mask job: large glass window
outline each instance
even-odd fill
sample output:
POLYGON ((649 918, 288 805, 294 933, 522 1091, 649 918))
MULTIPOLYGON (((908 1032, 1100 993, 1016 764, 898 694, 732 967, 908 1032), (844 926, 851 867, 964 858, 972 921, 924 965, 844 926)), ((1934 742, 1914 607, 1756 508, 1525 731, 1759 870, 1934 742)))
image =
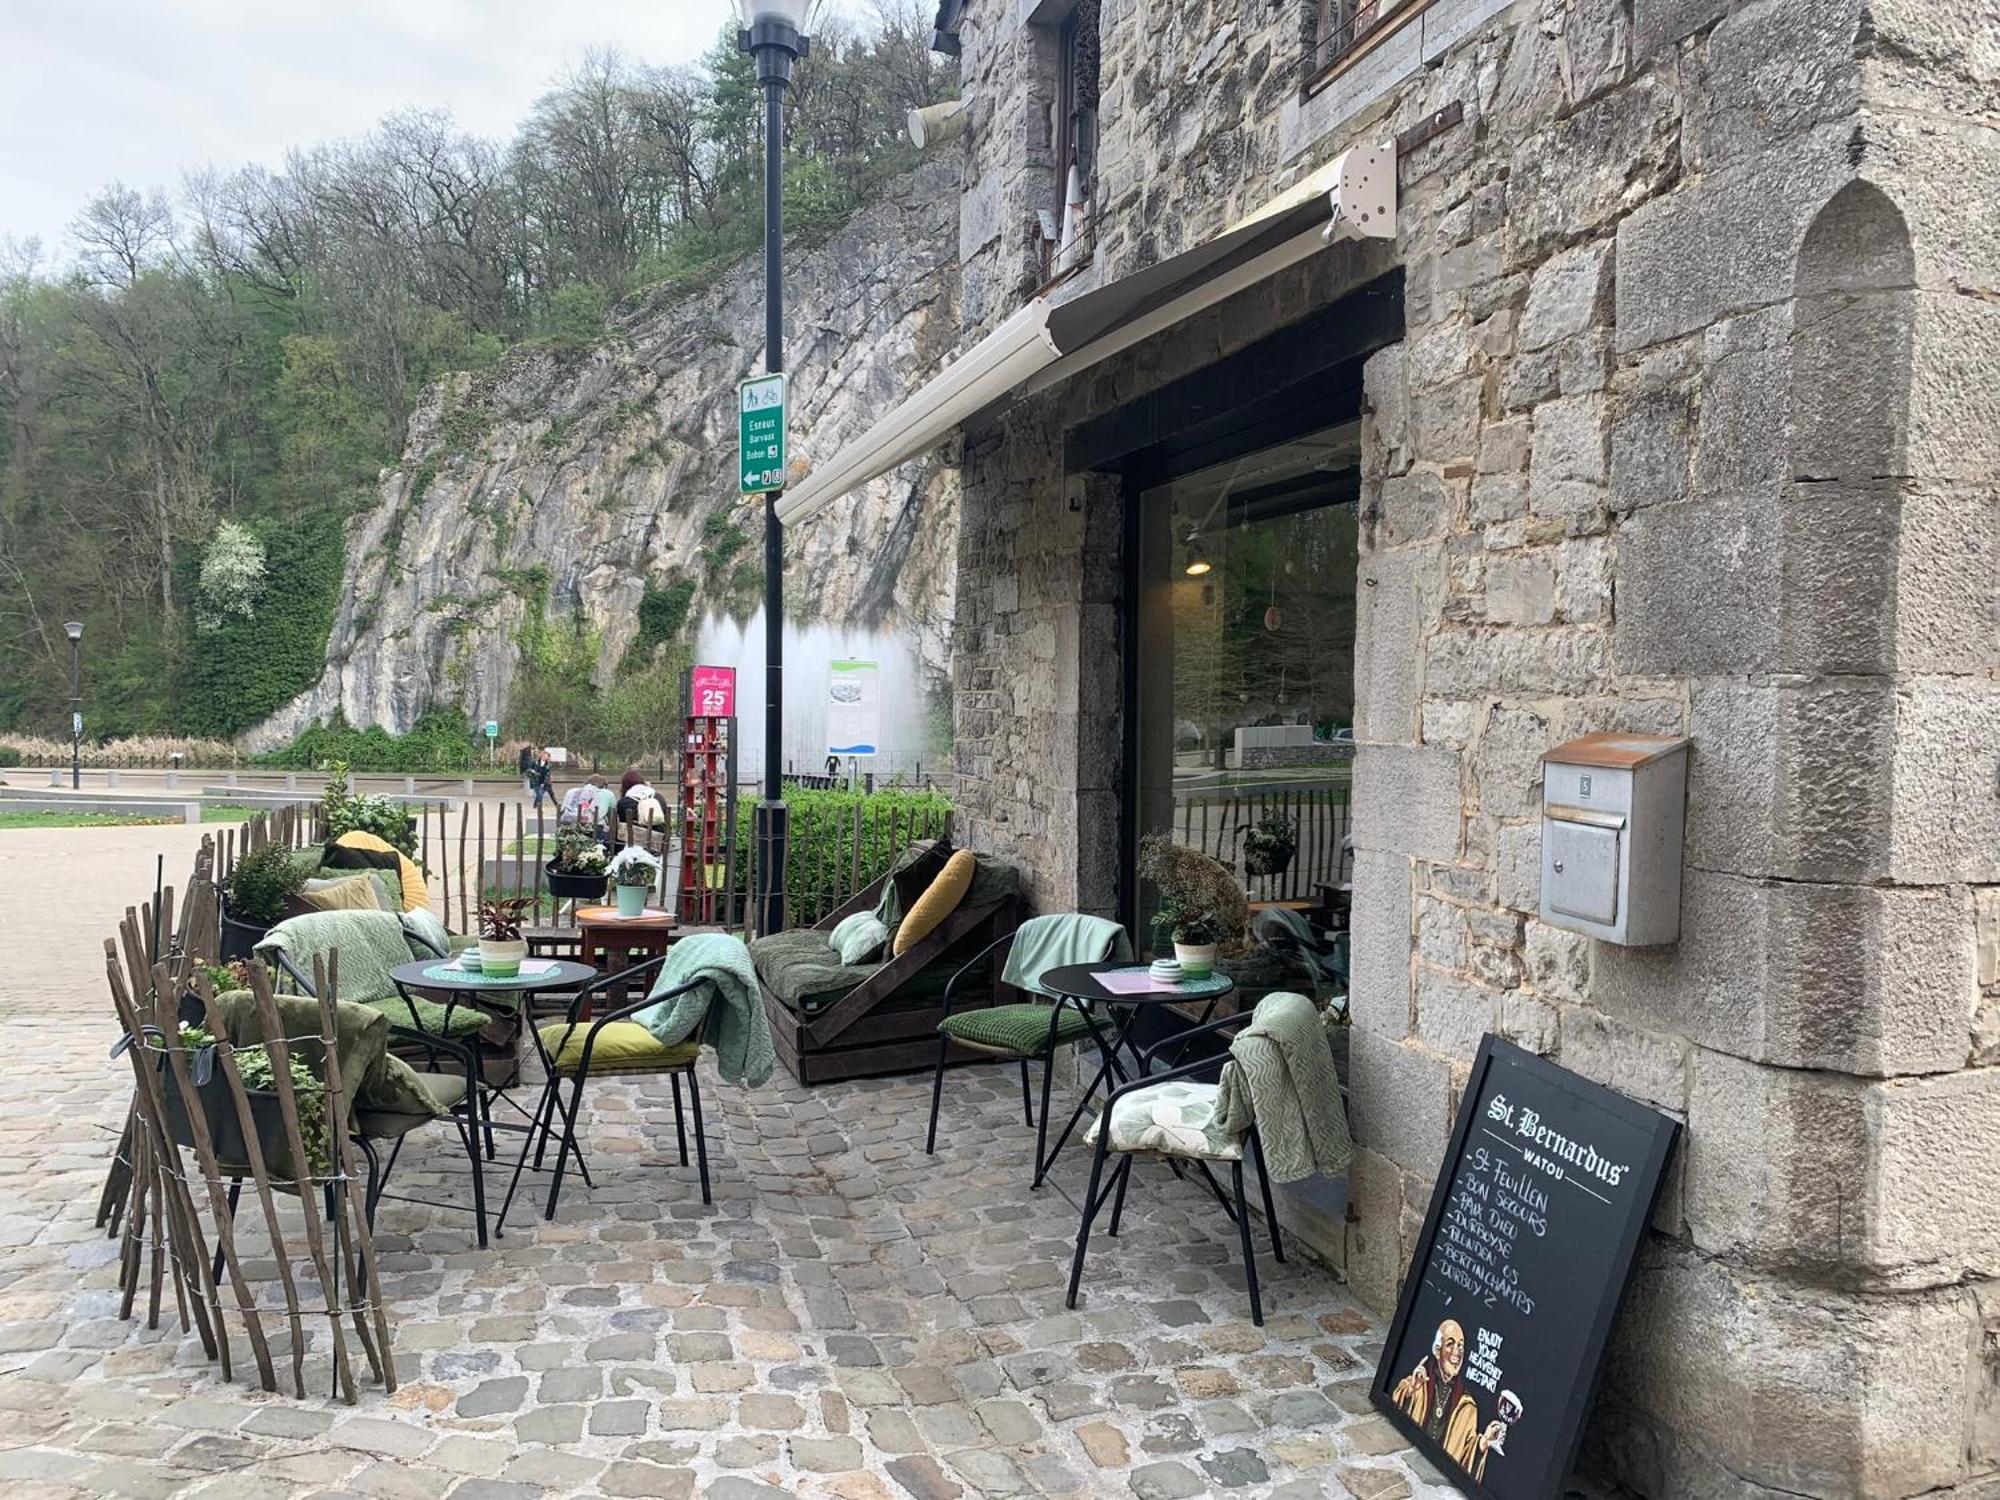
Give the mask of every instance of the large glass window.
MULTIPOLYGON (((1140 496, 1136 654, 1136 835, 1162 830, 1234 867, 1253 902, 1320 903, 1320 887, 1344 883, 1352 755, 1359 422, 1351 421, 1160 484, 1140 496), (1290 852, 1273 851, 1286 840, 1250 836, 1257 826, 1289 834, 1290 852)), ((1150 937, 1151 895, 1139 891, 1140 937, 1150 937)))

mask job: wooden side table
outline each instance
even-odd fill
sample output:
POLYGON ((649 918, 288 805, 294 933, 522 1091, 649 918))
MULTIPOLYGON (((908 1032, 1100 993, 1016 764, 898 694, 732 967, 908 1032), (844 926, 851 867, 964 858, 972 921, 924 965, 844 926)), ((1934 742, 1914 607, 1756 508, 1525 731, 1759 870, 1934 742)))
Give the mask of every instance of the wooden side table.
POLYGON ((680 926, 672 914, 661 908, 649 906, 641 917, 621 918, 615 905, 579 905, 575 911, 581 962, 607 974, 627 966, 630 956, 637 953, 647 959, 667 952, 680 926))

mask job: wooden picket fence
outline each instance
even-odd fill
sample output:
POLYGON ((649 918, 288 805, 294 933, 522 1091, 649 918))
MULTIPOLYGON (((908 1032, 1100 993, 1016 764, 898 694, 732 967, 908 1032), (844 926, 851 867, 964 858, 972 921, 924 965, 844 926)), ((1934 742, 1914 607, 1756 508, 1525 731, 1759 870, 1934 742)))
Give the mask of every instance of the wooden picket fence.
MULTIPOLYGON (((219 950, 218 842, 205 837, 178 910, 171 886, 127 911, 116 937, 105 942, 106 975, 135 1084, 126 1124, 99 1203, 98 1224, 120 1242, 120 1317, 131 1318, 143 1289, 148 1327, 158 1330, 170 1288, 183 1333, 194 1332, 226 1380, 233 1377, 232 1321, 247 1338, 263 1390, 279 1390, 278 1365, 268 1320, 282 1321, 294 1395, 306 1399, 307 1326, 323 1318, 330 1343, 333 1393, 350 1405, 357 1400, 357 1371, 347 1331, 374 1381, 391 1393, 396 1387, 392 1334, 382 1299, 377 1259, 359 1185, 366 1180, 349 1127, 339 1067, 322 1067, 318 1114, 324 1125, 327 1167, 296 1180, 276 1178, 260 1144, 260 1124, 237 1057, 262 1053, 270 1065, 271 1085, 255 1092, 274 1103, 291 1161, 309 1164, 301 1102, 288 1066, 291 1046, 314 1043, 324 1058, 337 1058, 337 960, 314 965, 320 1023, 311 1036, 285 1036, 268 974, 259 963, 247 967, 262 1040, 240 1048, 230 1045, 205 966, 219 950), (203 1065, 221 1070, 248 1160, 224 1161, 202 1096, 195 1070, 203 1065), (236 1208, 246 1182, 263 1219, 262 1255, 247 1262, 237 1235, 253 1216, 236 1208), (203 1055, 181 1044, 182 1017, 199 1015, 216 1044, 203 1055), (272 1265, 283 1301, 280 1314, 245 1267, 272 1265), (311 1281, 292 1264, 298 1256, 310 1261, 311 1281)), ((234 854, 301 832, 299 819, 263 814, 221 841, 234 854)))

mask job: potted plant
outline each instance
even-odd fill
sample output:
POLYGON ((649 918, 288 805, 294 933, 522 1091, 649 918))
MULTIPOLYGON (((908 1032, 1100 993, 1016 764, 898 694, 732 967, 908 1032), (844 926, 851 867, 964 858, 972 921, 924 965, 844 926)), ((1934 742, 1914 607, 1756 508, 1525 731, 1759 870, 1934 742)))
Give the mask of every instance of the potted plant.
MULTIPOLYGON (((182 1021, 172 1043, 159 1031, 148 1028, 143 1045, 156 1054, 167 1112, 166 1130, 178 1145, 193 1146, 196 1140, 189 1119, 190 1109, 201 1110, 214 1153, 225 1161, 248 1161, 245 1133, 225 1073, 212 1056, 218 1041, 204 1026, 182 1021), (186 1053, 194 1100, 186 1099, 166 1053, 170 1045, 186 1053)), ((266 1046, 253 1045, 233 1049, 263 1159, 289 1172, 289 1152, 271 1057, 266 1046)), ((288 1050, 287 1061, 301 1134, 308 1154, 307 1171, 317 1180, 333 1170, 323 1084, 299 1050, 288 1050)))
POLYGON ((625 848, 609 862, 607 870, 615 884, 618 912, 621 917, 632 918, 643 914, 647 901, 657 881, 660 869, 660 861, 646 850, 635 845, 625 848))
POLYGON ((1140 842, 1139 873, 1158 890, 1158 904, 1151 922, 1157 934, 1174 945, 1175 956, 1185 978, 1205 978, 1214 971, 1218 946, 1229 934, 1217 910, 1213 894, 1195 877, 1187 862, 1176 858, 1177 851, 1167 834, 1149 834, 1140 842))
POLYGON ((527 945, 523 935, 525 914, 534 902, 530 897, 493 898, 482 902, 478 911, 480 934, 480 968, 485 975, 503 978, 516 977, 527 954, 527 945))
POLYGON ((1240 825, 1242 833, 1242 849, 1245 873, 1251 876, 1274 876, 1284 874, 1297 849, 1297 827, 1292 819, 1276 815, 1267 815, 1252 825, 1240 825))
POLYGON ((558 899, 602 900, 607 878, 607 853, 593 828, 573 825, 560 829, 556 836, 554 857, 544 865, 550 893, 558 899))
POLYGON ((238 859, 224 883, 218 959, 223 962, 249 958, 272 926, 283 918, 287 902, 303 888, 307 872, 294 850, 273 842, 247 852, 238 859))

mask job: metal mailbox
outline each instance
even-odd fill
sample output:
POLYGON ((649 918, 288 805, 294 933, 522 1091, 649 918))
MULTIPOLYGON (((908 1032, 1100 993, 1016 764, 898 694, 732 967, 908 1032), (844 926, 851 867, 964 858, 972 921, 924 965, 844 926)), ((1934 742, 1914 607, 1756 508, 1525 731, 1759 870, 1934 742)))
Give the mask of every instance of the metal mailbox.
POLYGON ((1669 943, 1678 938, 1688 742, 1685 738, 1609 733, 1569 741, 1544 756, 1544 806, 1541 851, 1540 918, 1545 922, 1619 944, 1636 946, 1669 943))

